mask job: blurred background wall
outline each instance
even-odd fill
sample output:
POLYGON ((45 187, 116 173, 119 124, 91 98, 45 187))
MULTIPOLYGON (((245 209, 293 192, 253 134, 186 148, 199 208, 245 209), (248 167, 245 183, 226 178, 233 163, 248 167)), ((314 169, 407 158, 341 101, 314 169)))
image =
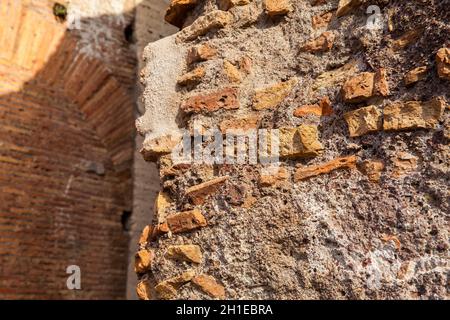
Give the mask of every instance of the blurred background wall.
POLYGON ((41 0, 0 0, 0 299, 113 299, 134 298, 135 274, 127 267, 132 262, 136 239, 142 227, 150 222, 152 211, 151 204, 160 183, 154 167, 144 162, 134 146, 141 144, 135 132, 134 121, 139 114, 139 87, 136 83, 140 54, 147 43, 176 31, 162 22, 166 0, 81 0, 59 1, 67 11, 55 11, 55 1, 41 0), (69 276, 65 270, 72 265, 79 266, 81 271, 81 290, 69 290, 65 282, 69 276))

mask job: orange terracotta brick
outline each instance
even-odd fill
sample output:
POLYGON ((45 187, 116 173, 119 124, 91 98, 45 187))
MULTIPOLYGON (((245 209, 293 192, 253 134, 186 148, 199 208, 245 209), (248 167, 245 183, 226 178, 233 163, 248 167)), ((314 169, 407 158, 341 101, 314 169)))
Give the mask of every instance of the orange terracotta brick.
POLYGON ((325 13, 324 13, 313 16, 312 21, 312 27, 316 29, 323 28, 327 27, 331 20, 333 16, 332 12, 327 12, 325 13))
POLYGON ((195 7, 199 0, 172 0, 166 12, 165 17, 165 21, 179 28, 182 28, 188 11, 195 7))
POLYGON ((333 160, 323 164, 307 167, 302 167, 297 169, 294 176, 294 181, 297 182, 311 178, 319 175, 326 174, 339 169, 352 169, 356 167, 357 160, 357 156, 351 156, 347 157, 344 157, 333 160))
POLYGON ((443 48, 439 49, 436 55, 436 61, 438 73, 439 77, 448 80, 450 80, 450 49, 448 48, 443 48))
POLYGON ((305 105, 298 108, 294 111, 294 116, 298 117, 302 117, 310 115, 323 116, 328 116, 332 114, 333 113, 333 109, 331 105, 331 103, 328 97, 323 97, 319 103, 320 104, 309 105, 305 105))
POLYGON ((225 183, 229 179, 228 175, 223 177, 220 177, 195 186, 191 187, 186 190, 186 196, 190 198, 192 202, 196 205, 200 205, 204 203, 209 196, 217 192, 225 183))
POLYGON ((153 260, 155 256, 153 251, 149 250, 141 250, 136 253, 135 258, 135 272, 139 274, 144 273, 150 270, 153 260))
POLYGON ((192 279, 192 283, 197 287, 212 297, 221 299, 225 298, 225 288, 216 281, 213 277, 206 275, 198 275, 192 279))
POLYGON ((207 44, 203 44, 201 45, 195 46, 189 49, 187 56, 187 63, 190 64, 197 62, 206 61, 214 58, 217 54, 217 50, 207 44))
POLYGON ((426 77, 427 71, 428 71, 426 66, 422 66, 411 70, 406 74, 404 79, 405 83, 405 85, 410 85, 422 80, 426 77))
POLYGON ((238 90, 234 88, 227 88, 211 93, 197 95, 190 98, 183 102, 180 109, 186 113, 209 113, 217 111, 222 109, 227 110, 239 109, 240 105, 238 95, 238 90))
POLYGON ((172 233, 180 233, 192 231, 203 227, 207 226, 207 222, 205 218, 199 209, 193 209, 195 210, 183 212, 171 215, 167 217, 167 225, 169 229, 172 233))
POLYGON ((354 103, 358 103, 363 101, 373 96, 374 88, 375 74, 368 72, 364 72, 346 81, 342 89, 342 95, 345 102, 354 103))
POLYGON ((303 51, 314 53, 319 52, 323 52, 331 50, 333 46, 335 39, 336 36, 331 32, 329 31, 325 31, 327 32, 322 33, 319 37, 306 43, 302 48, 303 51))

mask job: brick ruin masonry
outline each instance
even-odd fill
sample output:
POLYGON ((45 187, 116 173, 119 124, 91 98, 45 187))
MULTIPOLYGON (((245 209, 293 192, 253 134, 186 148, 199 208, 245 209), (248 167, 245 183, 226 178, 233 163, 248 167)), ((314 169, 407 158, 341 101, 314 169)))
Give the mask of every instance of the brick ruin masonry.
MULTIPOLYGON (((134 14, 131 8, 125 7, 120 24, 115 12, 100 12, 90 15, 83 13, 81 30, 68 30, 65 22, 55 20, 52 10, 55 1, 31 0, 2 0, 0 8, 0 299, 117 299, 125 297, 128 238, 121 221, 132 209, 132 171, 134 144, 135 89, 135 52, 124 37, 124 27, 132 22, 134 14), (68 291, 66 267, 77 264, 81 269, 81 290, 68 291), (103 42, 90 47, 89 32, 99 32, 103 42)), ((86 5, 90 2, 78 0, 77 4, 86 5)))
POLYGON ((172 0, 165 19, 181 29, 178 33, 147 46, 144 53, 146 65, 140 75, 146 90, 143 95, 146 112, 137 122, 138 131, 145 136, 142 152, 146 160, 157 161, 161 180, 161 190, 156 201, 154 219, 142 232, 134 267, 140 280, 136 290, 141 299, 392 299, 449 299, 449 155, 450 121, 448 108, 450 72, 449 12, 446 0, 401 1, 365 0, 282 0, 172 0), (182 129, 190 129, 197 119, 206 128, 249 128, 282 129, 281 145, 283 156, 280 170, 272 175, 263 174, 261 165, 172 165, 170 151, 178 143, 182 129), (366 28, 368 5, 379 5, 383 27, 372 31, 366 28))

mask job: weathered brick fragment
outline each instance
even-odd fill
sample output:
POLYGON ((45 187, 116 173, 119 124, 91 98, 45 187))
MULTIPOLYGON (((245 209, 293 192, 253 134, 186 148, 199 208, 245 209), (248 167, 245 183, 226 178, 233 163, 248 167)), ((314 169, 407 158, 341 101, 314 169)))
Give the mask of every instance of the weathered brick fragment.
POLYGON ((229 24, 233 21, 233 15, 227 11, 215 10, 205 15, 200 17, 196 20, 189 26, 184 29, 178 33, 177 40, 183 42, 190 41, 194 40, 200 36, 204 35, 210 31, 214 29, 218 29, 223 28, 229 24))
POLYGON ((329 173, 336 170, 341 169, 352 169, 356 167, 357 157, 355 156, 346 157, 338 158, 329 162, 319 165, 312 166, 308 167, 302 167, 297 169, 294 176, 294 181, 297 182, 316 176, 329 173))
POLYGON ((376 74, 368 72, 364 72, 346 81, 342 89, 343 98, 345 102, 354 103, 358 103, 363 101, 373 96, 375 75, 376 74))
POLYGON ((177 290, 181 288, 184 285, 189 282, 194 278, 195 274, 195 270, 189 270, 177 276, 166 280, 161 282, 155 286, 155 290, 158 295, 159 299, 167 300, 176 298, 177 294, 177 290))
POLYGON ((400 178, 400 177, 405 175, 412 171, 416 170, 418 165, 418 157, 415 156, 406 152, 399 152, 393 160, 393 165, 392 176, 395 178, 400 178))
POLYGON ((224 60, 223 66, 225 73, 227 76, 230 82, 236 83, 240 83, 242 81, 242 77, 238 68, 229 61, 228 60, 224 60))
POLYGON ((167 225, 170 232, 175 233, 180 233, 192 231, 203 227, 207 226, 207 222, 205 218, 202 214, 199 209, 193 209, 195 210, 183 212, 171 215, 167 217, 167 225))
POLYGON ((187 63, 190 64, 197 62, 199 62, 209 60, 214 58, 217 54, 217 49, 213 48, 207 44, 203 44, 201 45, 195 46, 189 49, 187 56, 187 63))
POLYGON ((445 101, 441 98, 436 98, 428 102, 411 101, 403 103, 399 102, 389 105, 384 108, 384 130, 401 130, 423 128, 435 128, 441 119, 445 109, 445 101))
POLYGON ((253 100, 253 108, 256 110, 261 110, 272 109, 279 106, 280 103, 284 101, 291 92, 294 87, 298 82, 297 78, 293 78, 285 82, 281 82, 265 88, 256 90, 253 100))
POLYGON ((336 14, 337 17, 341 17, 349 13, 360 6, 362 4, 362 0, 340 0, 338 6, 338 8, 336 14))
POLYGON ((414 43, 419 39, 420 35, 422 32, 422 30, 410 30, 398 38, 396 39, 391 41, 392 48, 396 51, 398 51, 402 50, 406 47, 414 43))
POLYGON ((143 148, 141 149, 141 153, 146 161, 156 161, 160 157, 167 154, 170 154, 172 151, 180 141, 180 137, 176 137, 172 135, 165 135, 149 140, 146 139, 143 144, 143 148))
POLYGON ((309 105, 305 105, 298 108, 294 111, 294 116, 298 117, 302 117, 310 115, 323 116, 328 116, 332 114, 333 113, 333 109, 331 105, 330 99, 327 97, 323 97, 319 103, 320 104, 309 105))
POLYGON ((279 130, 280 134, 280 158, 294 158, 313 157, 322 154, 324 148, 322 144, 319 140, 317 126, 311 125, 302 125, 297 128, 282 128, 279 130))
POLYGON ((368 133, 377 131, 382 130, 382 113, 380 109, 374 106, 370 106, 362 108, 349 112, 344 115, 344 117, 348 125, 350 133, 350 137, 356 137, 364 135, 368 133))
POLYGON ((149 250, 141 250, 136 253, 135 258, 135 272, 139 274, 144 273, 150 270, 154 256, 155 256, 153 251, 149 250))
POLYGON ((266 11, 269 16, 275 16, 284 15, 290 12, 292 9, 290 2, 290 0, 264 0, 264 6, 266 11))
POLYGON ((258 129, 261 120, 260 116, 256 115, 250 115, 248 116, 228 118, 224 120, 220 123, 219 127, 222 133, 233 132, 244 132, 250 130, 258 129))
POLYGON ((427 68, 426 66, 422 66, 411 70, 406 74, 404 79, 405 83, 405 85, 410 85, 422 80, 426 77, 427 72, 427 68))
POLYGON ((359 166, 360 171, 368 177, 369 181, 376 183, 380 181, 382 173, 385 167, 384 162, 380 160, 367 160, 362 162, 359 166))
POLYGON ((238 95, 238 90, 234 88, 226 88, 215 92, 197 95, 190 98, 183 102, 181 106, 181 110, 187 113, 209 113, 217 111, 221 109, 226 110, 239 109, 240 105, 238 95))
POLYGON ((202 262, 202 254, 201 249, 199 246, 195 245, 179 245, 175 246, 170 246, 167 251, 167 256, 172 259, 196 263, 198 264, 202 262))
POLYGON ((216 281, 212 276, 206 275, 198 275, 192 279, 192 283, 201 290, 209 295, 214 298, 222 299, 225 298, 225 288, 216 281))
POLYGON ((314 53, 319 52, 323 52, 331 50, 333 46, 335 38, 336 37, 333 32, 327 31, 323 33, 319 36, 319 37, 306 43, 302 48, 303 51, 314 53))
POLYGON ((261 174, 259 183, 262 187, 266 187, 277 186, 282 184, 286 182, 289 178, 289 172, 286 168, 282 167, 275 169, 275 172, 264 172, 264 169, 261 174))
POLYGON ((188 196, 195 205, 203 204, 210 195, 214 194, 218 191, 220 187, 224 185, 229 178, 227 175, 223 177, 219 177, 201 184, 191 187, 186 190, 186 196, 188 196))
POLYGON ((141 281, 137 284, 136 291, 137 297, 141 300, 151 300, 151 287, 150 283, 146 280, 142 281, 141 281))
POLYGON ((193 8, 197 4, 198 0, 172 0, 166 12, 165 18, 166 22, 178 27, 178 28, 182 28, 186 17, 186 13, 193 8))
POLYGON ((331 20, 333 16, 332 12, 327 12, 325 13, 324 13, 313 16, 312 21, 312 27, 316 29, 323 28, 327 27, 331 20))
POLYGON ((383 96, 384 97, 389 95, 390 93, 389 85, 387 79, 387 72, 385 68, 379 68, 375 74, 374 81, 374 88, 373 95, 383 96))
POLYGON ((205 76, 206 72, 205 68, 201 67, 198 67, 193 70, 189 72, 178 78, 178 79, 177 83, 182 86, 184 86, 196 84, 200 82, 204 76, 205 76))
POLYGON ((436 55, 436 61, 438 73, 439 77, 448 80, 450 80, 450 49, 448 48, 443 48, 439 49, 436 55))
POLYGON ((165 219, 167 214, 167 210, 170 206, 172 202, 172 200, 169 195, 165 192, 159 192, 155 200, 154 209, 154 213, 155 217, 159 223, 161 223, 166 220, 165 219))

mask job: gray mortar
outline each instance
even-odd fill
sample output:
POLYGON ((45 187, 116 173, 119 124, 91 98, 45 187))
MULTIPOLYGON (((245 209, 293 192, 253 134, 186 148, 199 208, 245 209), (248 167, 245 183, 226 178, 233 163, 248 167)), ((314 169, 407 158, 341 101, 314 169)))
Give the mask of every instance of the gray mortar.
MULTIPOLYGON (((346 16, 332 22, 328 28, 338 36, 331 52, 320 54, 303 53, 298 50, 306 41, 322 33, 311 28, 311 16, 336 9, 338 0, 325 5, 311 7, 308 1, 293 1, 295 10, 286 17, 273 21, 263 14, 261 1, 254 1, 250 6, 234 8, 230 11, 239 19, 236 23, 240 28, 226 28, 206 35, 197 40, 177 47, 179 54, 194 44, 207 43, 219 49, 219 58, 201 64, 207 68, 207 75, 195 89, 178 89, 170 98, 181 99, 202 92, 230 86, 223 72, 223 58, 235 62, 244 54, 253 59, 252 73, 240 85, 241 110, 193 116, 190 121, 198 119, 211 128, 228 116, 250 112, 252 93, 255 89, 296 76, 301 80, 293 93, 283 102, 277 111, 265 113, 264 127, 296 126, 305 123, 319 124, 321 140, 327 148, 323 156, 306 160, 288 161, 283 164, 293 173, 296 165, 318 164, 344 155, 356 154, 362 159, 382 159, 387 167, 379 184, 371 183, 361 172, 342 170, 278 188, 260 188, 257 182, 260 168, 251 166, 215 167, 215 176, 230 175, 231 179, 224 188, 201 208, 209 223, 208 227, 192 233, 162 238, 148 246, 156 249, 157 257, 152 270, 158 282, 192 268, 191 264, 175 262, 164 258, 165 249, 172 244, 200 244, 205 257, 197 271, 211 275, 224 285, 228 299, 445 299, 449 298, 449 180, 449 141, 443 137, 443 130, 448 130, 449 114, 445 111, 444 122, 437 129, 387 133, 381 132, 351 139, 342 113, 365 105, 351 105, 340 102, 340 85, 318 91, 311 89, 315 78, 322 73, 341 66, 353 58, 361 59, 360 71, 372 71, 379 67, 387 67, 392 94, 387 99, 368 101, 381 107, 395 100, 428 99, 434 96, 444 96, 449 102, 449 82, 438 78, 434 64, 435 51, 448 44, 448 1, 403 2, 399 1, 370 1, 380 6, 383 14, 393 8, 397 30, 391 34, 386 30, 371 32, 364 28, 366 19, 365 6, 346 16), (311 117, 300 119, 292 116, 292 111, 300 105, 314 103, 325 94, 331 99, 335 112, 332 116, 323 118, 311 117), (391 178, 392 159, 402 150, 420 158, 418 170, 398 179, 391 178), (405 50, 395 53, 387 48, 386 39, 400 36, 405 30, 424 26, 423 38, 405 50), (405 72, 425 63, 431 67, 426 79, 407 89, 402 83, 405 72), (245 209, 238 205, 244 196, 250 194, 259 199, 251 209, 245 209), (398 251, 392 243, 380 240, 384 234, 398 236, 402 248, 398 251), (401 267, 406 270, 404 278, 397 277, 401 267), (242 26, 245 17, 254 23, 242 26)), ((201 167, 195 166, 180 175, 163 183, 176 201, 172 211, 192 208, 183 195, 186 188, 206 180, 201 167)), ((146 67, 147 101, 167 99, 150 88, 154 81, 171 81, 188 70, 177 66, 165 66, 163 75, 146 67)), ((209 299, 189 283, 179 290, 179 299, 209 299)), ((172 101, 166 106, 171 110, 163 125, 174 130, 172 101)), ((152 46, 160 58, 166 55, 167 47, 152 46)), ((147 112, 154 114, 154 103, 147 102, 147 112)), ((208 4, 208 10, 216 9, 208 4)), ((159 62, 151 62, 155 68, 159 62)))

